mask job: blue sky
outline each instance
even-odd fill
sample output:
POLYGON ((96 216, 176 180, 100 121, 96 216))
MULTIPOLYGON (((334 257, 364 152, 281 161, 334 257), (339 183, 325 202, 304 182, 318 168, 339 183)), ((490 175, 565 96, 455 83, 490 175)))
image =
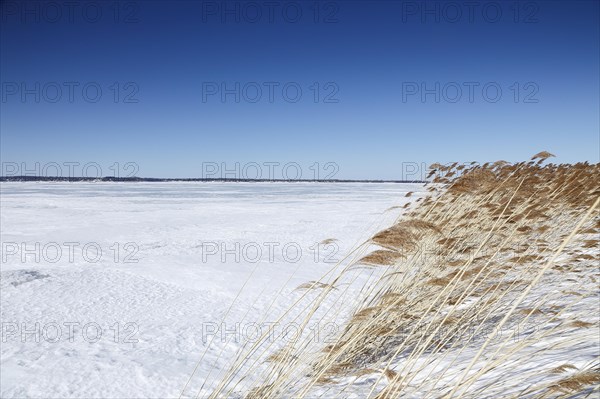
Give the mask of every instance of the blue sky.
POLYGON ((543 149, 558 154, 558 162, 600 161, 599 1, 488 2, 402 1, 271 2, 155 1, 130 2, 84 2, 70 10, 68 1, 55 3, 2 1, 1 33, 1 162, 35 169, 35 163, 93 162, 103 167, 103 175, 111 175, 110 165, 136 162, 138 177, 202 177, 208 163, 229 169, 257 163, 271 162, 299 164, 305 178, 313 178, 316 161, 323 177, 327 162, 336 163, 335 178, 403 179, 407 164, 457 161, 522 160, 543 149))

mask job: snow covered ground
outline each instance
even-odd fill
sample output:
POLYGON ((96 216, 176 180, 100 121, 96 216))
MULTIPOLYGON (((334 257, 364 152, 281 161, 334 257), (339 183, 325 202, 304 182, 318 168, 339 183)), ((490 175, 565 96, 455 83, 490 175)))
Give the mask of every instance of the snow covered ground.
POLYGON ((322 276, 359 243, 394 221, 401 211, 390 207, 404 204, 406 191, 423 192, 422 184, 229 183, 1 183, 1 253, 0 305, 2 328, 0 384, 2 397, 71 398, 155 398, 178 397, 200 358, 199 366, 187 392, 206 391, 217 371, 230 364, 241 344, 271 321, 297 297, 296 286, 322 276), (204 357, 205 348, 212 339, 213 343, 204 357))

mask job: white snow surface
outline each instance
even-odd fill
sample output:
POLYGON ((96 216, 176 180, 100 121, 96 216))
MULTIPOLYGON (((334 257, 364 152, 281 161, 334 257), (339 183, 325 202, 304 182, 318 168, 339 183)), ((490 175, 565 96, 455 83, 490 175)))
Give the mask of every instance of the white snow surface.
POLYGON ((351 250, 379 230, 390 225, 402 210, 388 208, 405 204, 407 191, 424 192, 421 184, 359 183, 34 183, 0 183, 2 260, 0 267, 0 315, 2 326, 0 369, 0 397, 59 398, 177 398, 198 363, 198 369, 188 388, 189 392, 208 392, 216 378, 229 364, 252 331, 243 329, 253 323, 264 325, 289 307, 298 296, 297 285, 318 279, 351 250), (93 262, 98 245, 102 251, 99 261, 93 262), (210 334, 220 324, 229 330, 210 334), (211 337, 214 342, 203 356, 211 337), (322 244, 326 239, 336 239, 331 244, 322 244))

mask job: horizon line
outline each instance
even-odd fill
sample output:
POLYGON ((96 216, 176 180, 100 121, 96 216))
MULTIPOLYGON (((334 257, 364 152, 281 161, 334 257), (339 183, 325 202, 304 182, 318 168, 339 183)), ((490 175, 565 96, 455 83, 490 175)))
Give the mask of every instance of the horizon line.
POLYGON ((340 183, 429 183, 425 180, 405 180, 383 179, 257 179, 235 178, 166 178, 144 177, 116 177, 112 176, 96 177, 70 177, 48 176, 0 176, 0 182, 290 182, 340 183))

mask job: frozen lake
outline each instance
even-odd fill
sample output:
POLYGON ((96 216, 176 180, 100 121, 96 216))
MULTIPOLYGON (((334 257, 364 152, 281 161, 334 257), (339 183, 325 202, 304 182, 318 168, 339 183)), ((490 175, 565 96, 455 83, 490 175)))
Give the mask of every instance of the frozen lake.
MULTIPOLYGON (((171 183, 2 183, 0 212, 2 251, 0 305, 2 326, 1 377, 2 397, 105 397, 118 398, 177 397, 205 350, 210 326, 226 321, 228 326, 266 320, 291 304, 296 286, 319 278, 360 243, 393 222, 401 210, 388 208, 405 204, 407 191, 423 192, 422 184, 360 183, 171 183)), ((210 347, 189 387, 195 393, 214 368, 227 364, 240 347, 234 338, 210 347)))

